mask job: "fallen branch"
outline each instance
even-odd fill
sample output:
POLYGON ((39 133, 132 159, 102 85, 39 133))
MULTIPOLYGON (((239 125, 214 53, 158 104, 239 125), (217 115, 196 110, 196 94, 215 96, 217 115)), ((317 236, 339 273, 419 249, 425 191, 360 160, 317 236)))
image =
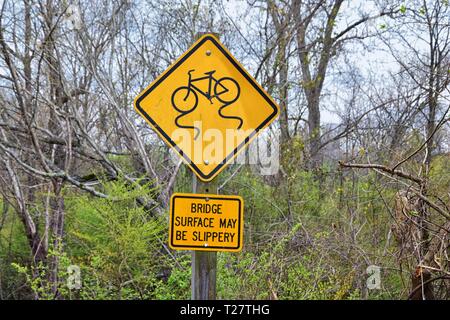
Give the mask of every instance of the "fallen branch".
POLYGON ((419 184, 421 184, 424 182, 421 178, 405 173, 402 171, 390 168, 386 166, 378 164, 357 164, 345 163, 341 161, 339 161, 340 166, 344 167, 355 168, 377 169, 388 173, 392 175, 395 175, 415 182, 419 184))
MULTIPOLYGON (((378 164, 358 164, 346 163, 339 161, 340 166, 344 167, 353 168, 358 168, 379 170, 387 173, 393 176, 398 176, 415 182, 421 185, 425 182, 423 179, 416 177, 398 170, 394 169, 378 164)), ((414 190, 414 188, 409 189, 415 194, 422 200, 425 202, 432 208, 442 215, 447 219, 450 219, 450 213, 432 201, 426 196, 419 191, 414 190)))

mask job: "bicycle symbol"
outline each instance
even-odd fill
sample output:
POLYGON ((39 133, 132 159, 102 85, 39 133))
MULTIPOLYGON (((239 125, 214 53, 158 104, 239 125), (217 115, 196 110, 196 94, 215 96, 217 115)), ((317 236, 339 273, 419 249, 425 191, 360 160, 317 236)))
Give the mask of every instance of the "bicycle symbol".
POLYGON ((241 129, 243 122, 242 118, 235 116, 224 115, 223 110, 238 100, 240 93, 240 88, 237 81, 229 77, 223 77, 218 79, 212 75, 216 72, 215 70, 204 72, 205 76, 194 78, 191 73, 196 70, 194 69, 188 71, 188 81, 187 85, 176 88, 172 94, 171 101, 174 108, 176 110, 180 113, 175 119, 175 123, 179 128, 194 129, 195 133, 194 140, 196 140, 200 132, 198 128, 193 126, 179 123, 180 119, 193 111, 198 107, 198 92, 212 103, 212 99, 216 98, 223 105, 219 108, 218 113, 222 118, 238 120, 239 122, 237 129, 241 129), (196 84, 200 82, 207 81, 207 90, 206 92, 200 89, 196 84))

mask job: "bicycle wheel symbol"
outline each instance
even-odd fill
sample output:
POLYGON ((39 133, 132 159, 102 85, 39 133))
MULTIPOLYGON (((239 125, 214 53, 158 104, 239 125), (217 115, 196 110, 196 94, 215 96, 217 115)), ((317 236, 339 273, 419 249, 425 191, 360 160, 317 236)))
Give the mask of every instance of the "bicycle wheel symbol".
POLYGON ((230 119, 239 121, 239 125, 238 125, 237 129, 241 129, 243 122, 242 118, 235 116, 227 115, 223 114, 223 111, 232 104, 237 101, 240 95, 240 87, 237 82, 233 79, 229 77, 223 77, 218 80, 215 85, 214 89, 215 97, 224 104, 219 108, 218 112, 221 117, 225 119, 230 119))
POLYGON ((221 102, 225 104, 231 104, 235 102, 239 98, 240 94, 240 88, 237 82, 233 79, 229 77, 224 77, 219 79, 216 83, 214 87, 214 93, 216 98, 221 102))
POLYGON ((201 131, 197 127, 189 125, 184 125, 179 122, 181 118, 195 110, 198 104, 198 97, 197 93, 193 90, 186 86, 183 86, 176 89, 173 93, 171 98, 172 106, 176 110, 180 113, 175 119, 175 124, 180 128, 190 129, 194 129, 195 133, 194 136, 194 140, 196 140, 201 131))
POLYGON ((181 113, 185 113, 186 114, 194 111, 198 104, 198 97, 197 93, 193 90, 186 86, 183 86, 176 89, 173 93, 171 99, 174 109, 181 113))

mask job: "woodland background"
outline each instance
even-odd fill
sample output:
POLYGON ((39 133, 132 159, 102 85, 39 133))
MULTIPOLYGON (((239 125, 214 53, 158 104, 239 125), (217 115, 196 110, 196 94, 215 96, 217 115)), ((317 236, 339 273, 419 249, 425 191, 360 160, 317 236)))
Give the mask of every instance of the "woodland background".
POLYGON ((220 193, 241 195, 245 200, 245 244, 242 253, 218 253, 218 299, 448 299, 450 294, 449 242, 450 220, 450 54, 450 8, 447 0, 388 1, 272 0, 222 1, 188 0, 106 1, 4 0, 0 2, 0 299, 184 299, 190 297, 190 253, 167 248, 168 200, 172 192, 192 191, 192 172, 183 164, 173 164, 166 146, 132 108, 133 98, 190 46, 199 32, 213 32, 281 106, 281 117, 270 127, 270 136, 280 132, 280 171, 274 176, 261 176, 249 165, 232 165, 219 177, 220 193), (368 265, 381 267, 381 289, 368 290, 366 283, 368 265), (67 285, 69 265, 81 267, 82 288, 70 289, 67 285))

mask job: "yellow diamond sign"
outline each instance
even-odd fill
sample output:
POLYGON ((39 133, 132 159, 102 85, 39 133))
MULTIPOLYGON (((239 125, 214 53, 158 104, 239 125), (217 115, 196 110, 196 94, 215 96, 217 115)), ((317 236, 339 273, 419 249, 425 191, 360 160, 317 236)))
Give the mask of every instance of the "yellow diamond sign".
POLYGON ((273 100, 219 41, 214 35, 207 34, 198 40, 159 77, 136 97, 134 105, 138 113, 143 116, 164 141, 178 153, 201 180, 210 181, 230 163, 262 130, 275 120, 279 113, 279 107, 273 100))

